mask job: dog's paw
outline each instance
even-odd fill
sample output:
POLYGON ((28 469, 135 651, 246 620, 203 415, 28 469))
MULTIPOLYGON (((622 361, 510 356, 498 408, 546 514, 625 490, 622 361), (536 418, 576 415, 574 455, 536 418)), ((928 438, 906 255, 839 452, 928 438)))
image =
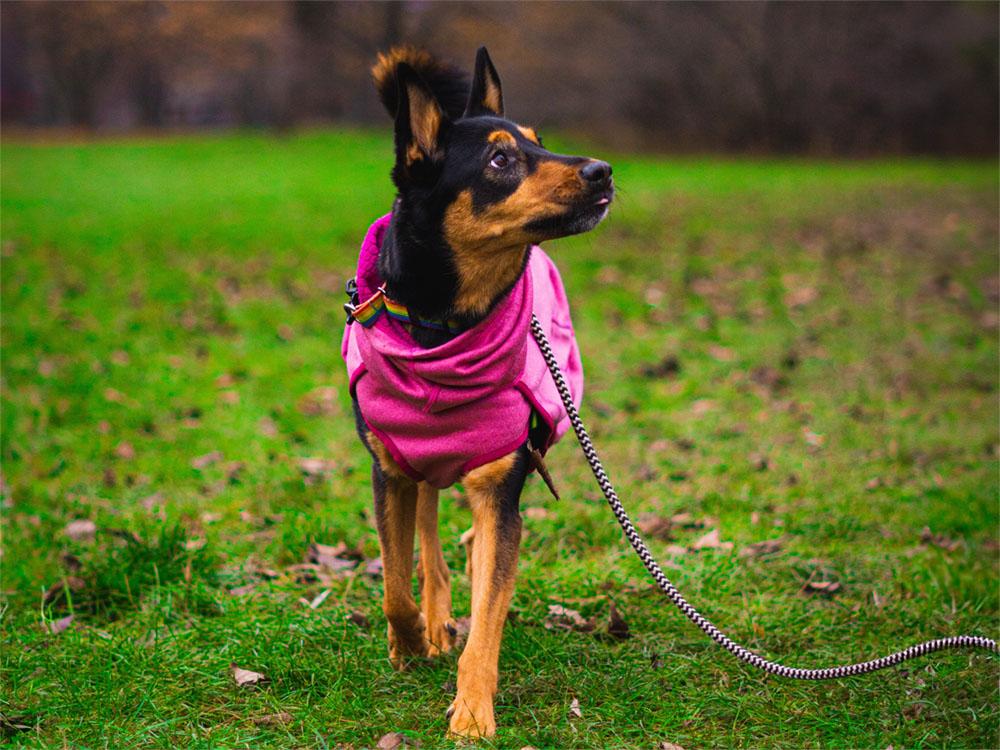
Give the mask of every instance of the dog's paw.
POLYGON ((455 622, 450 618, 438 623, 431 622, 426 629, 427 649, 426 656, 435 657, 449 652, 454 648, 458 632, 455 622))
POLYGON ((389 656, 394 667, 398 670, 406 670, 415 660, 429 656, 429 644, 426 637, 427 630, 423 615, 421 614, 416 627, 405 630, 395 628, 390 624, 388 628, 389 656))
POLYGON ((448 709, 446 716, 450 717, 449 734, 453 738, 476 739, 493 737, 496 732, 496 725, 492 700, 486 699, 476 700, 458 695, 448 709))

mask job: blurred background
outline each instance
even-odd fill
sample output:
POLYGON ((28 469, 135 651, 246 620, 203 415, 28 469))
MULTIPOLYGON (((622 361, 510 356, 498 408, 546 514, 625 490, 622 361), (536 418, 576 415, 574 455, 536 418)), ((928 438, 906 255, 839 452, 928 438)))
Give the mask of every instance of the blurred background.
POLYGON ((236 127, 287 128, 326 122, 385 123, 367 73, 376 51, 404 41, 417 42, 470 68, 476 47, 486 42, 501 71, 513 117, 624 149, 865 155, 874 153, 993 154, 998 149, 997 3, 896 2, 892 3, 436 3, 419 1, 371 3, 275 2, 7 2, 2 3, 2 109, 4 124, 28 127, 70 126, 110 131, 236 127))

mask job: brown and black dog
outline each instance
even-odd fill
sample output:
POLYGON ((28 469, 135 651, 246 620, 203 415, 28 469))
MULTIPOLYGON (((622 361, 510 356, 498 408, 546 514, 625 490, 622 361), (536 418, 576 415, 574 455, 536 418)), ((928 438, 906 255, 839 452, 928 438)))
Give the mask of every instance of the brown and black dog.
MULTIPOLYGON (((396 162, 391 175, 398 191, 390 227, 378 249, 378 269, 386 296, 406 307, 415 320, 449 321, 447 326, 412 326, 411 334, 417 346, 432 349, 482 322, 524 274, 531 245, 542 241, 587 231, 603 220, 614 191, 610 166, 602 161, 550 153, 533 130, 505 119, 500 79, 484 47, 478 51, 471 87, 462 73, 415 48, 398 48, 380 56, 372 71, 381 99, 395 119, 396 162)), ((355 410, 359 434, 372 455, 375 514, 384 570, 384 612, 387 618, 390 660, 401 669, 414 657, 436 656, 453 648, 456 632, 451 609, 450 579, 438 533, 438 490, 426 481, 416 481, 369 427, 370 416, 356 399, 355 410), (419 537, 419 606, 413 597, 412 578, 415 535, 419 537)), ((458 666, 457 694, 448 710, 451 734, 464 737, 489 737, 495 733, 494 707, 501 636, 514 588, 521 531, 519 497, 531 464, 527 444, 469 471, 461 478, 473 515, 469 567, 472 600, 470 633, 458 666)))

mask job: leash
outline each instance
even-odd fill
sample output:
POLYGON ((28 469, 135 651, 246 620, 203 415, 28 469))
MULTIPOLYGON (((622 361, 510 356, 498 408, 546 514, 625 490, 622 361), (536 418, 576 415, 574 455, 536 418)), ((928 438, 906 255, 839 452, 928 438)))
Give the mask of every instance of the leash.
POLYGON ((995 653, 999 650, 996 641, 985 637, 963 635, 931 640, 870 661, 822 669, 805 669, 790 667, 768 660, 733 641, 688 603, 665 575, 634 527, 604 469, 578 413, 565 379, 541 325, 533 313, 531 323, 531 331, 552 376, 584 454, 612 511, 634 550, 661 590, 682 613, 714 641, 742 661, 768 673, 792 679, 811 680, 824 680, 861 675, 880 670, 934 652, 950 649, 970 648, 987 650, 995 653))

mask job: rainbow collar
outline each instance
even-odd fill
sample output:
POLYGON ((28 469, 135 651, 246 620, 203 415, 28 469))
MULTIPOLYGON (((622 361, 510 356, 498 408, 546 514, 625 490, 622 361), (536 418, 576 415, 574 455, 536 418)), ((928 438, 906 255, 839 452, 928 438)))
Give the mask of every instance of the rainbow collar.
POLYGON ((439 320, 419 318, 411 314, 406 306, 388 297, 383 283, 370 298, 353 307, 350 311, 351 317, 366 328, 372 327, 383 313, 407 325, 415 326, 454 333, 460 333, 463 328, 454 320, 439 320))

